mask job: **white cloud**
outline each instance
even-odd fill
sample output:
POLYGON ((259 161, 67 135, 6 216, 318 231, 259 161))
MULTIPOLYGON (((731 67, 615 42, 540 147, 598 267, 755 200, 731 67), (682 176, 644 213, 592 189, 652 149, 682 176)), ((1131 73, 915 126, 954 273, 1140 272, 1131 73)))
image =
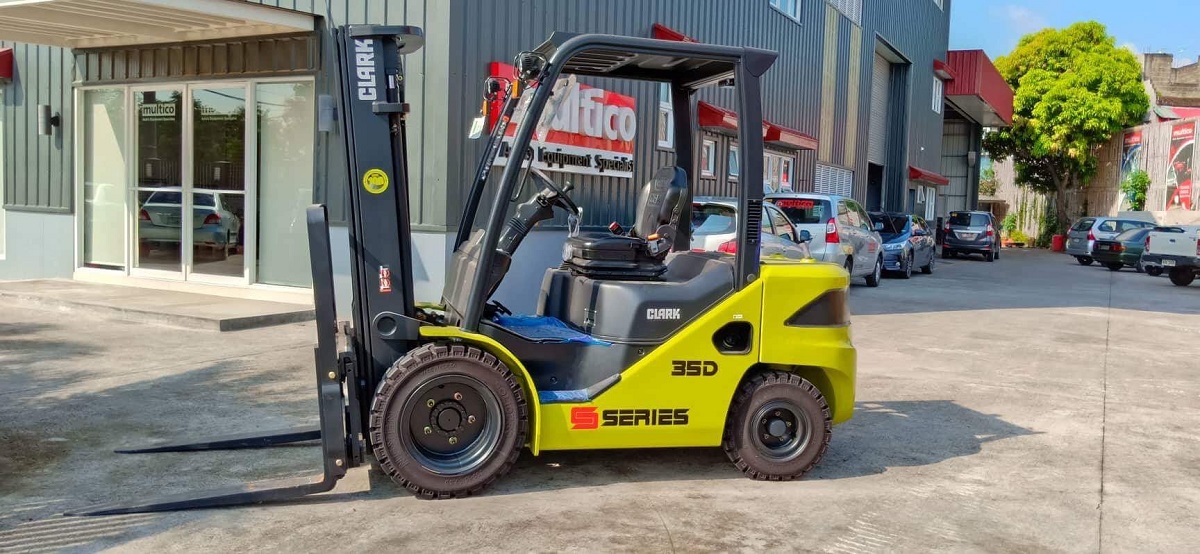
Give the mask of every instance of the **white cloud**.
POLYGON ((1023 35, 1038 31, 1048 26, 1046 19, 1041 15, 1026 7, 1014 4, 1008 4, 1001 6, 993 7, 990 11, 993 17, 1004 20, 1012 31, 1019 35, 1023 35))

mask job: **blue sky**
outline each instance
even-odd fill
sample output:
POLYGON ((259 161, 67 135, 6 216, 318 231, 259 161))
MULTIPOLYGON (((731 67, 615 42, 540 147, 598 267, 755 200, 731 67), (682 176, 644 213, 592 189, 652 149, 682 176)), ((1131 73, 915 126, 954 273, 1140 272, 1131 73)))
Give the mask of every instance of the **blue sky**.
POLYGON ((1175 55, 1177 64, 1195 61, 1200 53, 1200 2, 1193 0, 957 0, 952 3, 950 49, 968 49, 983 48, 992 59, 1011 51, 1022 35, 1047 27, 1061 28, 1077 21, 1092 19, 1104 23, 1119 45, 1127 45, 1139 52, 1169 52, 1175 55))

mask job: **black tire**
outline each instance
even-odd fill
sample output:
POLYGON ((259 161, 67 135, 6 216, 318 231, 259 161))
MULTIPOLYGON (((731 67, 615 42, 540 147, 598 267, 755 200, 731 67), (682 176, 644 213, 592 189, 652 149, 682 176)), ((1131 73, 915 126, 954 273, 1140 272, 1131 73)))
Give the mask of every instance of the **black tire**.
POLYGON ((942 259, 948 259, 952 257, 953 253, 950 249, 943 248, 941 255, 942 259))
POLYGON ((986 262, 994 262, 995 258, 995 256, 994 252, 990 251, 983 253, 983 256, 986 262))
POLYGON ((913 272, 913 266, 915 261, 912 253, 907 256, 905 256, 900 275, 901 279, 911 279, 913 272))
POLYGON ((1134 266, 1135 271, 1138 273, 1145 273, 1145 268, 1141 260, 1139 260, 1134 266))
POLYGON ((1188 286, 1195 280, 1196 276, 1194 270, 1190 268, 1175 267, 1169 273, 1170 280, 1174 285, 1184 287, 1188 286))
POLYGON ((1156 277, 1161 276, 1163 272, 1163 268, 1159 266, 1150 266, 1144 268, 1147 275, 1152 277, 1156 277))
POLYGON ((1077 262, 1081 265, 1087 266, 1091 265, 1094 261, 1091 257, 1087 256, 1076 256, 1077 262))
POLYGON ((920 268, 922 273, 928 275, 933 273, 935 262, 936 256, 931 253, 928 264, 920 268))
POLYGON ((1104 265, 1110 270, 1115 272, 1120 271, 1124 266, 1124 264, 1117 262, 1109 262, 1104 265))
POLYGON ((419 347, 394 363, 382 380, 372 401, 369 430, 375 456, 383 472, 418 497, 434 499, 464 497, 481 491, 510 470, 525 443, 528 427, 527 403, 521 387, 507 367, 492 355, 474 347, 433 343, 419 347), (463 436, 461 448, 457 446, 459 434, 463 436))
POLYGON ((821 392, 810 382, 796 375, 779 371, 770 371, 754 376, 741 386, 735 395, 728 412, 722 447, 730 459, 746 476, 758 480, 783 481, 800 478, 820 461, 827 450, 832 434, 831 412, 821 392))
POLYGON ((878 287, 882 279, 882 271, 883 263, 882 256, 878 257, 872 273, 866 276, 866 284, 870 287, 878 287))

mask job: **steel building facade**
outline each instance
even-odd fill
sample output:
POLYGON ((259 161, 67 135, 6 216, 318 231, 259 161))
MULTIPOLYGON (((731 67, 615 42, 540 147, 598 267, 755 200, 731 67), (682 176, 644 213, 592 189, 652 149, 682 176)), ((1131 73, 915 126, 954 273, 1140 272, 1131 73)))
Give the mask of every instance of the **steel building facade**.
MULTIPOLYGON (((263 254, 304 244, 294 236, 276 239, 271 233, 287 233, 283 214, 302 199, 328 203, 336 220, 343 217, 346 177, 338 126, 318 130, 320 96, 336 94, 330 28, 347 23, 409 24, 424 27, 427 44, 407 61, 411 191, 418 297, 432 300, 440 296, 450 243, 482 144, 466 136, 479 111, 483 82, 494 62, 509 63, 518 51, 536 46, 553 31, 609 33, 748 46, 779 51, 779 59, 762 81, 764 114, 776 133, 768 143, 770 188, 848 193, 869 208, 944 214, 949 173, 962 180, 960 207, 970 207, 973 162, 961 167, 978 148, 979 118, 963 117, 945 95, 950 72, 936 69, 946 61, 951 0, 329 0, 270 0, 247 3, 231 0, 202 0, 197 9, 241 9, 243 3, 273 8, 263 18, 286 11, 311 17, 311 27, 173 42, 158 38, 78 38, 39 46, 31 35, 0 30, 0 49, 11 48, 15 69, 11 82, 0 82, 0 172, 4 210, 0 278, 71 277, 153 286, 157 280, 196 281, 195 288, 221 293, 278 295, 305 288, 303 279, 268 282, 264 275, 289 271, 286 263, 268 270, 263 254), (150 192, 173 186, 215 189, 236 199, 241 227, 235 256, 245 256, 244 270, 212 281, 206 279, 197 253, 180 253, 180 270, 146 275, 139 270, 138 207, 150 192), (166 177, 146 178, 157 170, 144 160, 148 131, 182 134, 193 151, 209 127, 236 119, 234 165, 232 182, 191 151, 182 154, 181 184, 166 177), (98 209, 93 176, 116 156, 117 206, 107 227, 100 228, 89 220, 98 209), (275 166, 295 150, 306 153, 312 177, 288 190, 275 166), (289 85, 285 125, 271 122, 271 104, 263 100, 273 85, 289 85), (181 102, 190 98, 194 106, 173 123, 147 109, 151 102, 181 102), (115 113, 107 127, 113 146, 97 149, 95 116, 115 113), (61 116, 50 135, 39 134, 39 104, 61 116), (201 108, 201 99, 231 91, 240 103, 222 115, 216 99, 201 108), (112 245, 109 263, 89 263, 90 249, 106 240, 112 245), (313 122, 311 131, 298 132, 294 121, 313 122), (943 135, 953 125, 966 142, 943 135), (266 136, 288 128, 285 142, 266 136), (943 157, 943 143, 956 145, 950 158, 943 157), (164 101, 166 89, 179 98, 164 101)), ((656 129, 662 107, 656 83, 583 82, 634 99, 637 125, 633 177, 557 173, 573 182, 590 226, 632 220, 636 191, 653 170, 674 164, 673 144, 656 129)), ((728 195, 740 185, 728 161, 737 139, 719 122, 735 104, 727 90, 706 91, 700 100, 720 117, 700 123, 705 141, 697 147, 712 166, 690 168, 694 195, 728 195)), ((513 266, 520 270, 509 282, 539 281, 543 268, 556 263, 563 229, 552 226, 532 236, 513 266)), ((502 288, 500 296, 521 307, 531 307, 528 294, 502 288)), ((334 245, 345 244, 345 228, 334 227, 334 245)))

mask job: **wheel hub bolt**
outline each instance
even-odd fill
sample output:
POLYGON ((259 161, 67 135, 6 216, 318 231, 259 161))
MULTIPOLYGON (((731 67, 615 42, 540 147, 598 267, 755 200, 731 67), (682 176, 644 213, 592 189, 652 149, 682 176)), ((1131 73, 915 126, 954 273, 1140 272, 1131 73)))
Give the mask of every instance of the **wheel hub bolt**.
POLYGON ((432 428, 429 426, 425 426, 427 427, 424 427, 423 431, 425 435, 430 435, 432 432, 432 428))
POLYGON ((475 423, 476 419, 475 416, 471 415, 469 415, 467 419, 467 421, 470 425, 471 424, 475 423))
POLYGON ((449 444, 453 445, 457 443, 458 442, 456 437, 450 437, 448 440, 449 444))
POLYGON ((431 408, 434 407, 435 403, 435 400, 431 398, 427 400, 427 407, 431 408))
POLYGON ((456 391, 453 395, 454 400, 457 401, 461 401, 463 397, 461 393, 457 392, 456 391))

